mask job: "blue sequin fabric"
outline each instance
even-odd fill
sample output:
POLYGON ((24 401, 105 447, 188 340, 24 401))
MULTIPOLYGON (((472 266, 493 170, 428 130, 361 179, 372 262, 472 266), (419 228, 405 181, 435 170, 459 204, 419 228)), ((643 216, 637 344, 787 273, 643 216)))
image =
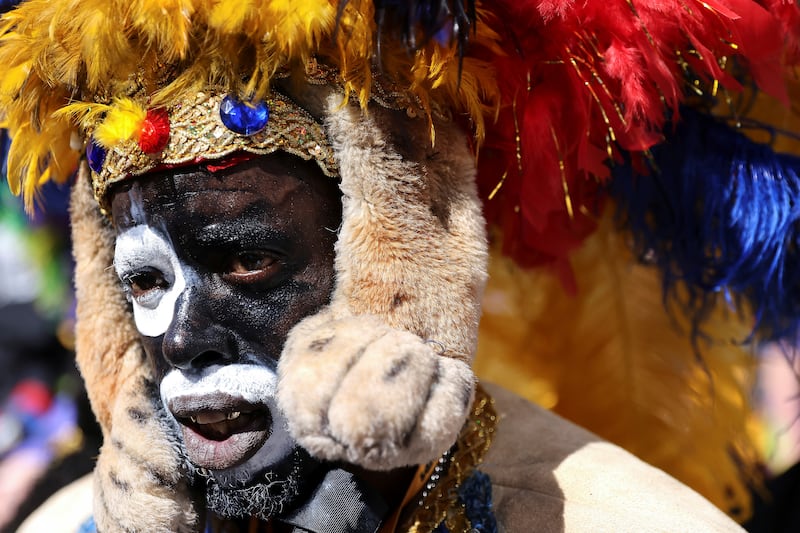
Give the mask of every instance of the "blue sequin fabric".
MULTIPOLYGON (((491 481, 488 475, 476 469, 458 488, 458 503, 464 507, 466 516, 470 523, 471 527, 470 533, 474 532, 487 533, 497 533, 497 522, 492 510, 492 490, 491 481)), ((443 522, 435 529, 433 533, 462 533, 460 532, 450 532, 443 522)))

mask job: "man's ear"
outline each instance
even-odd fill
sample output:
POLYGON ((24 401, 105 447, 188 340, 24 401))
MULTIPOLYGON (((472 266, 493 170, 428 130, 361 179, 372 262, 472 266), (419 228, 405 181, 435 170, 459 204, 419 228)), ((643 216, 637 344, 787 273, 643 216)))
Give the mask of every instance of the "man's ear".
POLYGON ((466 418, 476 380, 469 367, 475 352, 487 257, 485 230, 475 186, 475 165, 463 131, 445 119, 433 119, 437 142, 432 145, 427 119, 410 117, 406 112, 374 106, 366 113, 352 103, 344 104, 341 94, 314 85, 297 97, 305 107, 304 98, 325 102, 324 125, 340 166, 343 218, 336 249, 336 288, 329 308, 301 323, 290 335, 280 361, 279 401, 295 438, 313 454, 329 460, 344 460, 377 470, 429 462, 453 444, 466 418), (320 384, 309 392, 310 380, 320 384))
POLYGON ((167 419, 158 399, 158 385, 154 382, 151 368, 141 347, 129 305, 126 301, 113 267, 115 234, 107 218, 101 214, 91 191, 88 166, 84 163, 80 168, 77 182, 73 189, 70 203, 77 303, 76 356, 94 412, 101 426, 104 441, 94 473, 94 517, 100 531, 171 531, 188 532, 196 530, 197 514, 191 499, 182 459, 167 427, 167 419))

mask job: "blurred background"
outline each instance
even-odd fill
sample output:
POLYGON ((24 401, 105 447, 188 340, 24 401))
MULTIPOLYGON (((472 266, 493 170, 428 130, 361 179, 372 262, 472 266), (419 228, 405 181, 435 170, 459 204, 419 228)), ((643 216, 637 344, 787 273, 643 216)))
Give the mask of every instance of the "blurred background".
POLYGON ((30 217, 25 214, 19 198, 13 197, 4 183, 0 190, 0 522, 0 531, 14 531, 24 518, 59 488, 91 471, 100 443, 99 431, 92 414, 73 357, 74 304, 71 281, 72 265, 69 242, 68 203, 68 187, 48 185, 43 192, 37 211, 30 217))

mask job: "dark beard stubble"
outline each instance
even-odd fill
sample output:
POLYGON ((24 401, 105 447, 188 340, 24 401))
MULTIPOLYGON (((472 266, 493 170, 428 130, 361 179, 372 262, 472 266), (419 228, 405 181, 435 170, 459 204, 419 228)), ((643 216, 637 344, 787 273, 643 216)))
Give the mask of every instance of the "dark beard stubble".
POLYGON ((297 448, 284 460, 256 476, 258 479, 240 487, 224 487, 212 476, 204 472, 199 474, 198 480, 204 480, 206 485, 205 490, 207 509, 222 518, 230 519, 254 516, 266 520, 279 516, 295 505, 303 494, 307 492, 315 477, 314 472, 319 463, 311 458, 304 450, 297 448))

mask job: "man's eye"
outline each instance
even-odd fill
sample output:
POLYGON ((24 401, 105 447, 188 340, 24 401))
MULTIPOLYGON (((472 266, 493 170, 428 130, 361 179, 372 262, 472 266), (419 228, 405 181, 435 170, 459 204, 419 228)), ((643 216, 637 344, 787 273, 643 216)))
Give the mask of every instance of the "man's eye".
POLYGON ((155 269, 144 269, 125 276, 124 280, 129 288, 131 296, 138 300, 142 299, 155 289, 163 290, 168 288, 169 284, 159 270, 155 269))
POLYGON ((239 253, 230 258, 225 269, 224 275, 233 281, 238 282, 250 283, 265 280, 274 273, 278 266, 278 261, 274 254, 264 251, 248 251, 239 253))

